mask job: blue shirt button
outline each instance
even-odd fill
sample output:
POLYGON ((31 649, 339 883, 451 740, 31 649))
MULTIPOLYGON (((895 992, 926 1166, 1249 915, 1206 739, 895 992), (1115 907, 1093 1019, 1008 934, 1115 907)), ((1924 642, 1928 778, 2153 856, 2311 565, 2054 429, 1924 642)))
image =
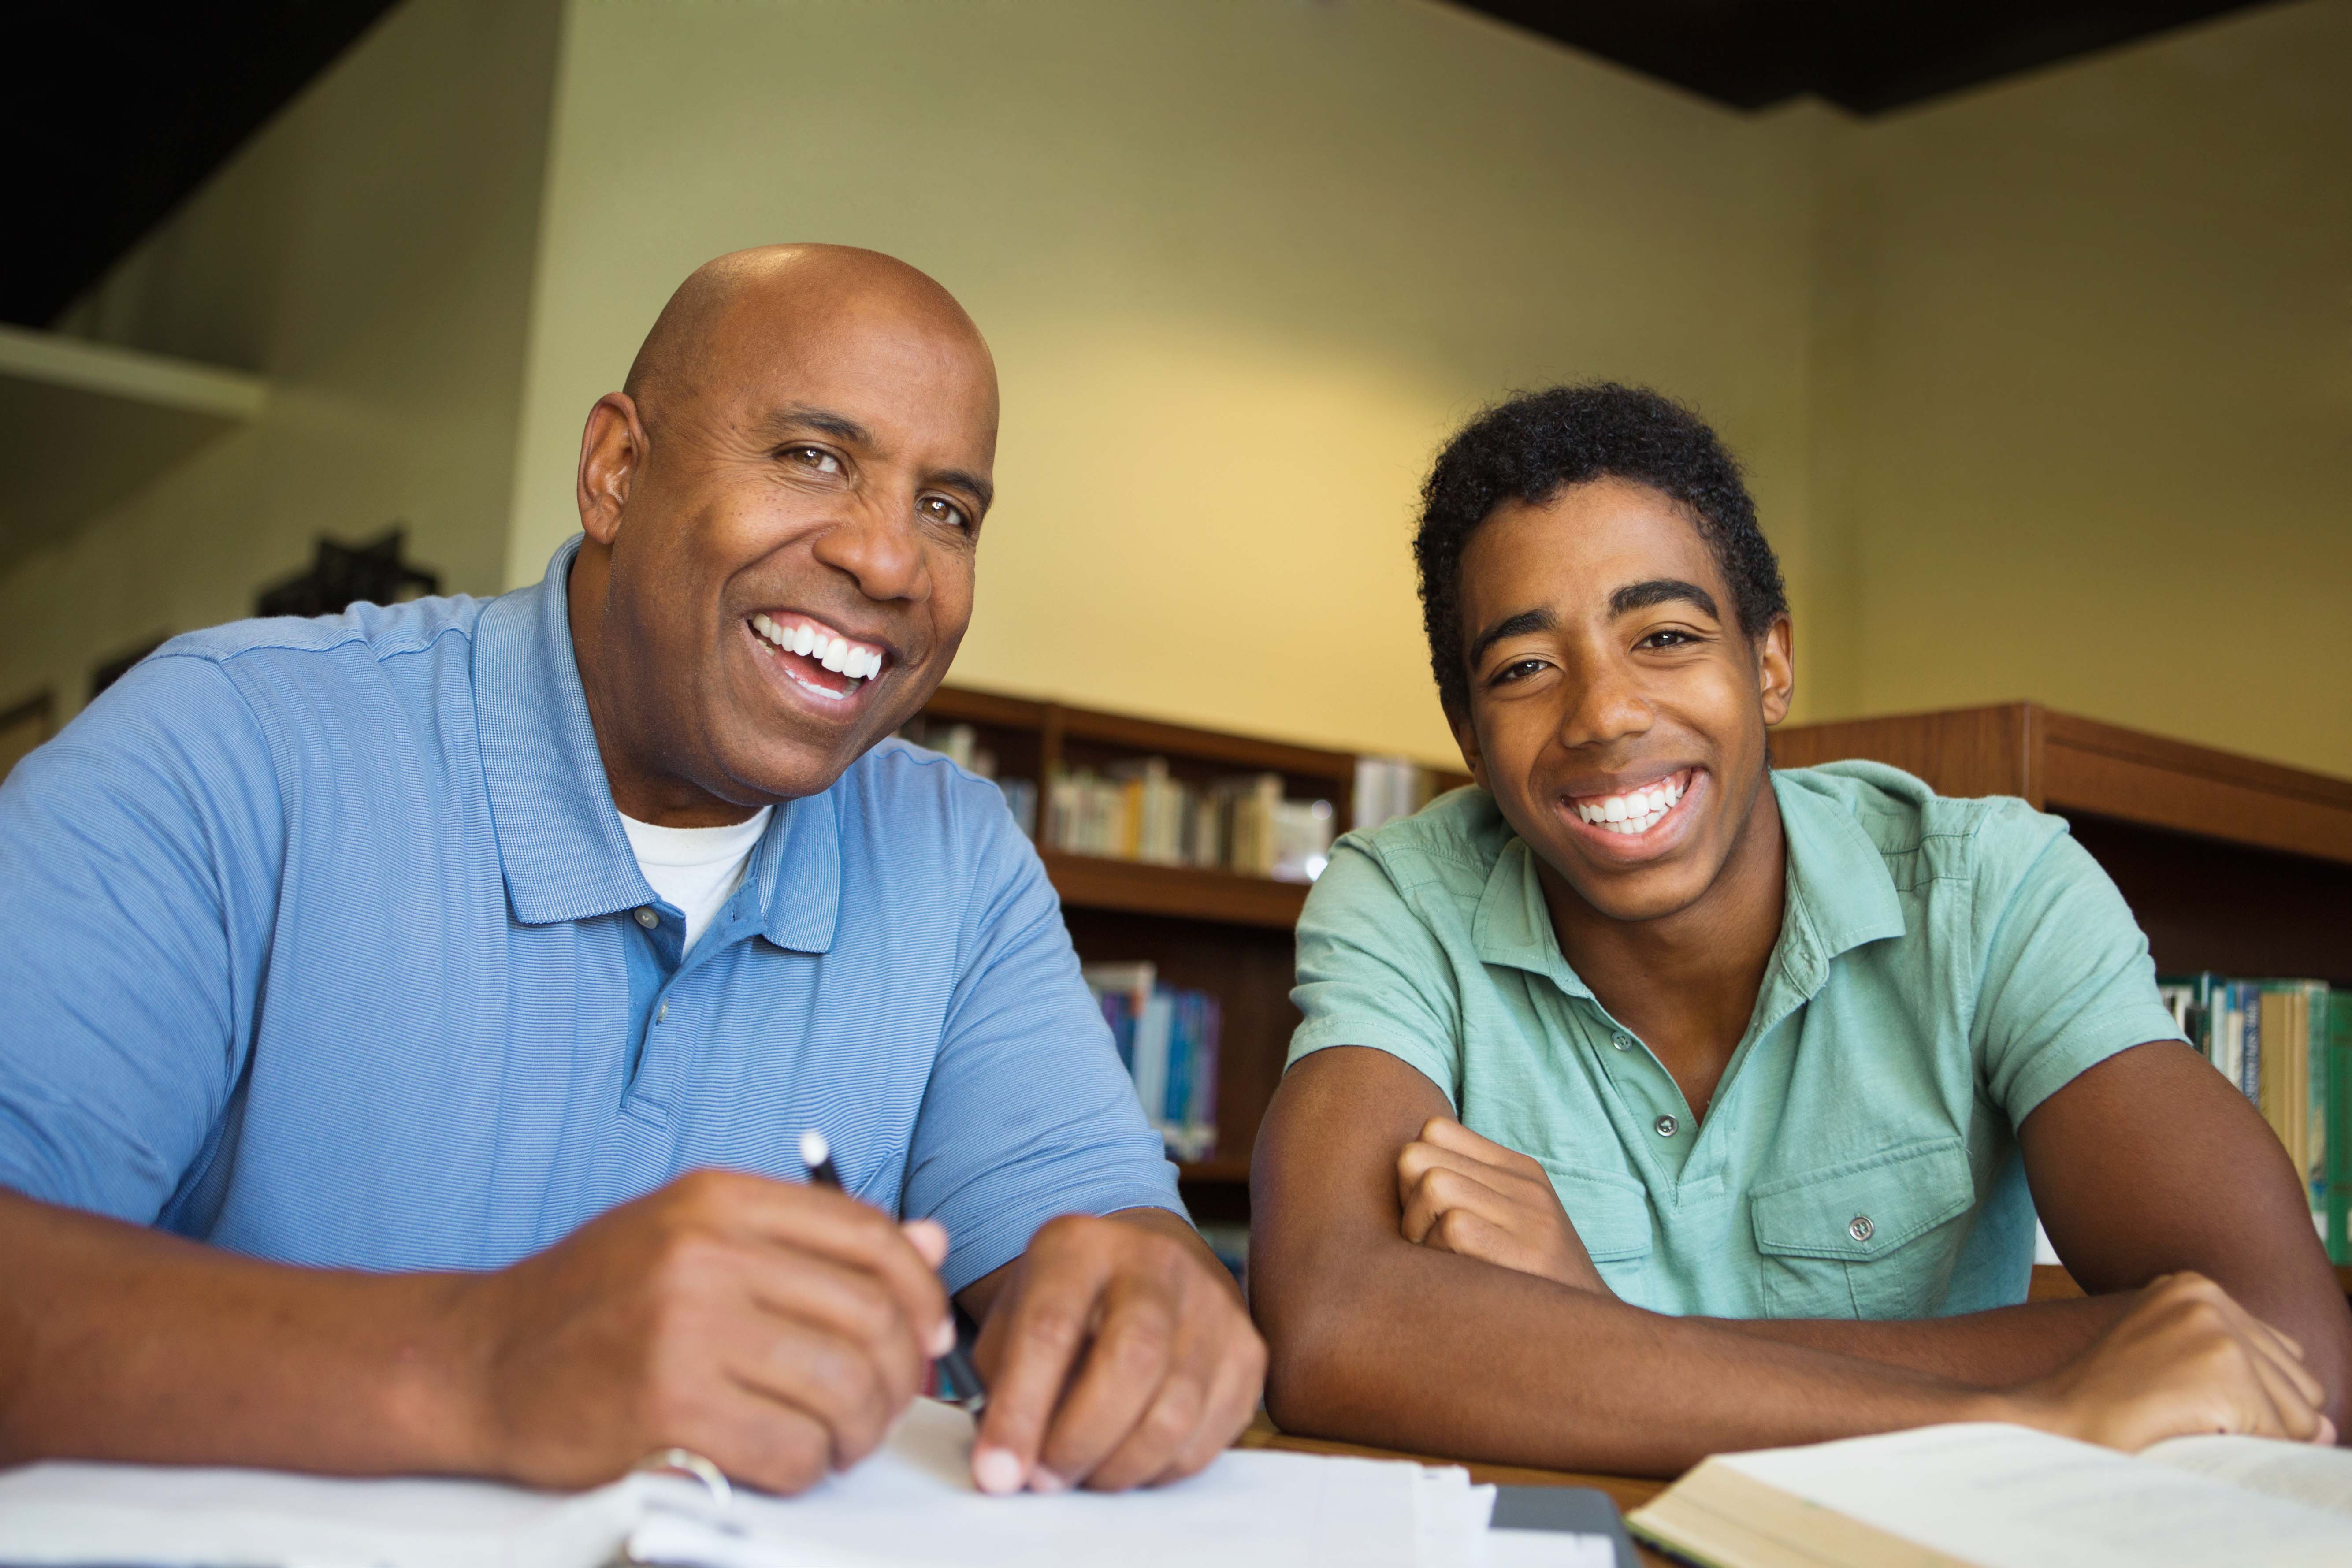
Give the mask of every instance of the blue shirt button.
POLYGON ((638 908, 635 912, 635 918, 639 925, 647 930, 653 930, 658 923, 658 914, 651 906, 638 908))

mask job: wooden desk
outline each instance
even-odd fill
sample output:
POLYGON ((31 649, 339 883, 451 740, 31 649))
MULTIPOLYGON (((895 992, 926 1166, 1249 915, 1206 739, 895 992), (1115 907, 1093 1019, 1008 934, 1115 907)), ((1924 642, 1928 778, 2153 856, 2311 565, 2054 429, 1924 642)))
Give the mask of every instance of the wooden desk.
MULTIPOLYGON (((1462 1465, 1477 1483, 1520 1486, 1573 1486, 1595 1489, 1609 1494, 1622 1513, 1633 1511, 1662 1491, 1667 1483, 1656 1479, 1560 1471, 1481 1463, 1390 1450, 1360 1445, 1297 1436, 1279 1432, 1261 1412, 1237 1440, 1236 1447, 1404 1460, 1431 1465, 1462 1465)), ((1636 1554, 1645 1568, 1676 1568, 1673 1562, 1635 1542, 1636 1554)))

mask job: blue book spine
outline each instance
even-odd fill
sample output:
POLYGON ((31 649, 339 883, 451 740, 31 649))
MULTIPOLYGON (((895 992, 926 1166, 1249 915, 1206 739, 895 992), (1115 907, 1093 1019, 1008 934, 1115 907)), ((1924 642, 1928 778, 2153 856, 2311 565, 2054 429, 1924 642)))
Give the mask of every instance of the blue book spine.
POLYGON ((1196 994, 1189 991, 1177 991, 1171 998, 1171 1017, 1169 1058, 1162 1118, 1168 1125, 1181 1127, 1187 1118, 1193 1043, 1193 1003, 1196 994))

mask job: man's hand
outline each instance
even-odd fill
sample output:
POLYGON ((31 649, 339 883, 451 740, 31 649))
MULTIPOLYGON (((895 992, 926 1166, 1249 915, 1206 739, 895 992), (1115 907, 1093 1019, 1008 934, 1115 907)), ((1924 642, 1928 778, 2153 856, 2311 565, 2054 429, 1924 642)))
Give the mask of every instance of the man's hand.
POLYGON ((2242 1310, 2219 1285, 2200 1276, 2187 1273, 2164 1276, 2144 1288, 2134 1309, 2072 1364, 2001 1399, 2008 1419, 2131 1452, 2172 1436, 2225 1432, 2334 1445, 2337 1432, 2323 1412, 2324 1389, 2304 1366, 2302 1346, 2242 1310))
POLYGON ((975 1481, 985 1491, 1057 1490, 1077 1484, 1109 1491, 1181 1479, 1202 1468, 1236 1436, 1256 1408, 1266 1371, 1265 1350, 1229 1276, 1180 1217, 1140 1208, 1107 1218, 1068 1215, 1047 1223, 992 1289, 974 1359, 991 1388, 971 1461, 975 1481))
POLYGON ((1548 1279, 1575 1289, 1611 1295, 1541 1165, 1532 1158, 1477 1135, 1449 1117, 1432 1117, 1399 1155, 1396 1167, 1402 1236, 1409 1241, 1548 1279))
POLYGON ((471 1383, 481 1450, 467 1468, 546 1487, 576 1488, 613 1480, 649 1453, 674 1445, 701 1453, 732 1477, 770 1491, 796 1492, 874 1449, 923 1383, 929 1361, 953 1342, 946 1295, 935 1271, 948 1247, 944 1230, 929 1220, 899 1225, 877 1209, 836 1192, 736 1173, 700 1172, 600 1216, 547 1251, 467 1285, 456 1308, 460 1342, 477 1347, 471 1383))

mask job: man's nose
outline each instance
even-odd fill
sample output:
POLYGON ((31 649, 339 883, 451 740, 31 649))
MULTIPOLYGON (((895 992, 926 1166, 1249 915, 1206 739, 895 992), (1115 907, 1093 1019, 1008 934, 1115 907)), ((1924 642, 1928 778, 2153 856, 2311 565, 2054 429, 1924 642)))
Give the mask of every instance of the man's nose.
POLYGON ((920 599, 929 592, 928 564, 910 496, 861 500, 848 513, 819 537, 814 551, 818 560, 851 576, 866 597, 875 600, 920 599))

